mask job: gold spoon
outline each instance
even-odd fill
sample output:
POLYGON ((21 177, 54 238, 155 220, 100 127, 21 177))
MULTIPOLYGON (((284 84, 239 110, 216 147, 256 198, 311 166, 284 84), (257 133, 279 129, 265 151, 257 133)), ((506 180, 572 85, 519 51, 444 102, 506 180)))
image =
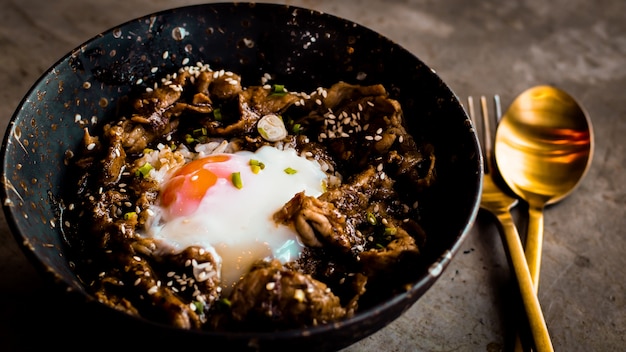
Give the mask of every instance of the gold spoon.
POLYGON ((495 140, 495 156, 499 172, 506 183, 517 196, 527 202, 529 207, 529 219, 525 247, 525 253, 535 292, 538 288, 542 249, 544 220, 543 211, 545 206, 556 203, 571 193, 577 186, 591 165, 594 146, 593 130, 590 119, 580 105, 568 94, 557 88, 543 85, 531 88, 525 91, 516 98, 503 116, 497 129, 495 140))

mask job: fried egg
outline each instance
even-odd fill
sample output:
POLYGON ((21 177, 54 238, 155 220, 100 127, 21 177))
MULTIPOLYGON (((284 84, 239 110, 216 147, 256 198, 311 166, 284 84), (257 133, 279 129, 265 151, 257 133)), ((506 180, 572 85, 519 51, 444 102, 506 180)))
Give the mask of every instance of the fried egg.
POLYGON ((294 149, 281 150, 270 146, 265 146, 254 152, 242 151, 231 154, 215 154, 196 159, 171 172, 163 181, 158 204, 150 208, 154 216, 148 227, 148 235, 161 240, 175 251, 180 251, 190 246, 201 246, 218 255, 221 263, 220 273, 222 290, 226 292, 246 273, 255 261, 266 258, 277 258, 284 262, 297 259, 303 248, 292 228, 274 223, 272 216, 297 193, 304 191, 306 195, 317 197, 322 194, 327 176, 321 169, 319 163, 298 155, 294 149))

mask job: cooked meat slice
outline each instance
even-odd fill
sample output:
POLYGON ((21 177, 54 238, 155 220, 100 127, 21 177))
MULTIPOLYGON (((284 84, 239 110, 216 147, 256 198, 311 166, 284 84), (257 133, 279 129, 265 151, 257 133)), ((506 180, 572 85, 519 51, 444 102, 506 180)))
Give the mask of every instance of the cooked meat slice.
POLYGON ((291 224, 298 233, 300 240, 306 245, 312 247, 322 247, 325 242, 330 242, 348 250, 351 248, 351 243, 346 237, 346 217, 336 210, 333 204, 321 201, 314 197, 306 196, 303 191, 293 197, 284 207, 274 214, 274 221, 285 224, 291 224))
POLYGON ((349 84, 345 82, 339 82, 332 85, 327 91, 325 99, 323 101, 324 108, 328 108, 335 110, 340 106, 347 103, 351 103, 361 98, 371 96, 386 96, 387 93, 383 85, 375 85, 365 86, 349 84))
POLYGON ((103 173, 102 171, 101 182, 103 186, 111 186, 119 181, 126 166, 126 153, 123 147, 123 140, 124 134, 122 128, 118 126, 108 127, 108 124, 103 132, 108 142, 108 149, 102 161, 103 173))
POLYGON ((306 275, 286 269, 277 259, 270 262, 263 262, 246 274, 236 286, 230 296, 231 308, 231 318, 236 322, 257 328, 269 328, 303 326, 312 326, 338 320, 346 316, 346 311, 340 304, 340 299, 327 289, 325 284, 306 275))
POLYGON ((269 114, 281 115, 287 108, 300 99, 300 98, 292 94, 280 94, 282 95, 273 94, 271 90, 261 87, 251 87, 238 93, 238 120, 233 123, 225 125, 219 124, 220 125, 208 124, 209 134, 221 136, 239 136, 249 134, 256 135, 256 123, 262 117, 269 114))
POLYGON ((368 224, 368 209, 371 203, 387 199, 392 201, 398 198, 393 191, 393 182, 373 167, 369 167, 364 171, 356 175, 338 188, 327 191, 318 198, 307 196, 302 193, 297 194, 282 208, 274 214, 274 220, 279 223, 290 225, 297 231, 300 238, 305 245, 313 247, 321 247, 327 245, 340 249, 345 252, 360 251, 365 244, 365 236, 359 229, 368 224))
MULTIPOLYGON (((208 87, 208 95, 220 100, 228 100, 235 99, 243 90, 241 84, 241 78, 239 75, 229 72, 219 73, 213 73, 213 77, 208 73, 200 77, 200 82, 203 80, 210 80, 210 83, 208 87)), ((202 83, 200 83, 202 89, 202 83)))
POLYGON ((110 253, 112 263, 117 264, 100 284, 100 288, 96 290, 98 298, 104 303, 114 304, 117 308, 122 308, 130 312, 141 311, 143 316, 152 318, 157 321, 185 329, 195 329, 200 328, 203 322, 201 315, 191 308, 190 304, 183 301, 171 288, 161 284, 156 273, 144 259, 135 255, 122 255, 118 253, 110 253))
POLYGON ((389 232, 387 240, 390 241, 385 245, 370 249, 360 253, 359 256, 364 271, 367 276, 371 276, 384 275, 394 268, 406 257, 419 255, 419 249, 414 238, 401 226, 393 227, 394 230, 389 232))

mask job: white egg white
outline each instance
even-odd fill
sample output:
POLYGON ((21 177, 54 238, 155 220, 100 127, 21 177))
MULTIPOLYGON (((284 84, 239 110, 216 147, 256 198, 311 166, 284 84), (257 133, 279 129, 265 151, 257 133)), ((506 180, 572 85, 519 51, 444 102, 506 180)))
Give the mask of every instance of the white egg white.
POLYGON ((189 246, 201 246, 219 255, 221 260, 221 286, 226 293, 248 270, 255 261, 269 257, 277 258, 284 262, 296 259, 300 254, 303 248, 294 230, 286 226, 276 224, 271 216, 297 193, 304 191, 307 195, 316 197, 322 194, 327 175, 321 170, 319 163, 300 156, 292 149, 281 150, 266 145, 255 152, 245 151, 238 152, 233 155, 232 172, 240 172, 243 185, 239 190, 227 179, 219 179, 215 185, 208 190, 196 211, 189 215, 164 220, 164 210, 157 205, 150 207, 155 215, 147 228, 147 235, 161 240, 174 251, 180 251, 189 246), (249 164, 251 158, 264 164, 264 168, 257 173, 253 173, 249 164))

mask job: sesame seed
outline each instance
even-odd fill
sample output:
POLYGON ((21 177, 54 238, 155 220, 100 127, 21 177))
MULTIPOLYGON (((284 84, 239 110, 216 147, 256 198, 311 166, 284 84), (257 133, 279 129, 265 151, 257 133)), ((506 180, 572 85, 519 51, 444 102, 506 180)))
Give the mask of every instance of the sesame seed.
POLYGON ((158 290, 158 287, 157 286, 153 286, 146 292, 151 295, 155 294, 158 290))
POLYGON ((296 289, 294 295, 294 299, 295 299, 300 302, 303 302, 305 298, 305 294, 303 290, 301 289, 296 289))
POLYGON ((364 139, 371 141, 375 138, 374 137, 369 135, 368 135, 364 137, 366 138, 364 139))
POLYGON ((275 282, 268 282, 266 285, 266 289, 269 291, 274 289, 275 287, 275 282))
POLYGON ((376 141, 380 141, 382 138, 382 136, 380 135, 376 135, 375 137, 374 135, 374 140, 376 141))

